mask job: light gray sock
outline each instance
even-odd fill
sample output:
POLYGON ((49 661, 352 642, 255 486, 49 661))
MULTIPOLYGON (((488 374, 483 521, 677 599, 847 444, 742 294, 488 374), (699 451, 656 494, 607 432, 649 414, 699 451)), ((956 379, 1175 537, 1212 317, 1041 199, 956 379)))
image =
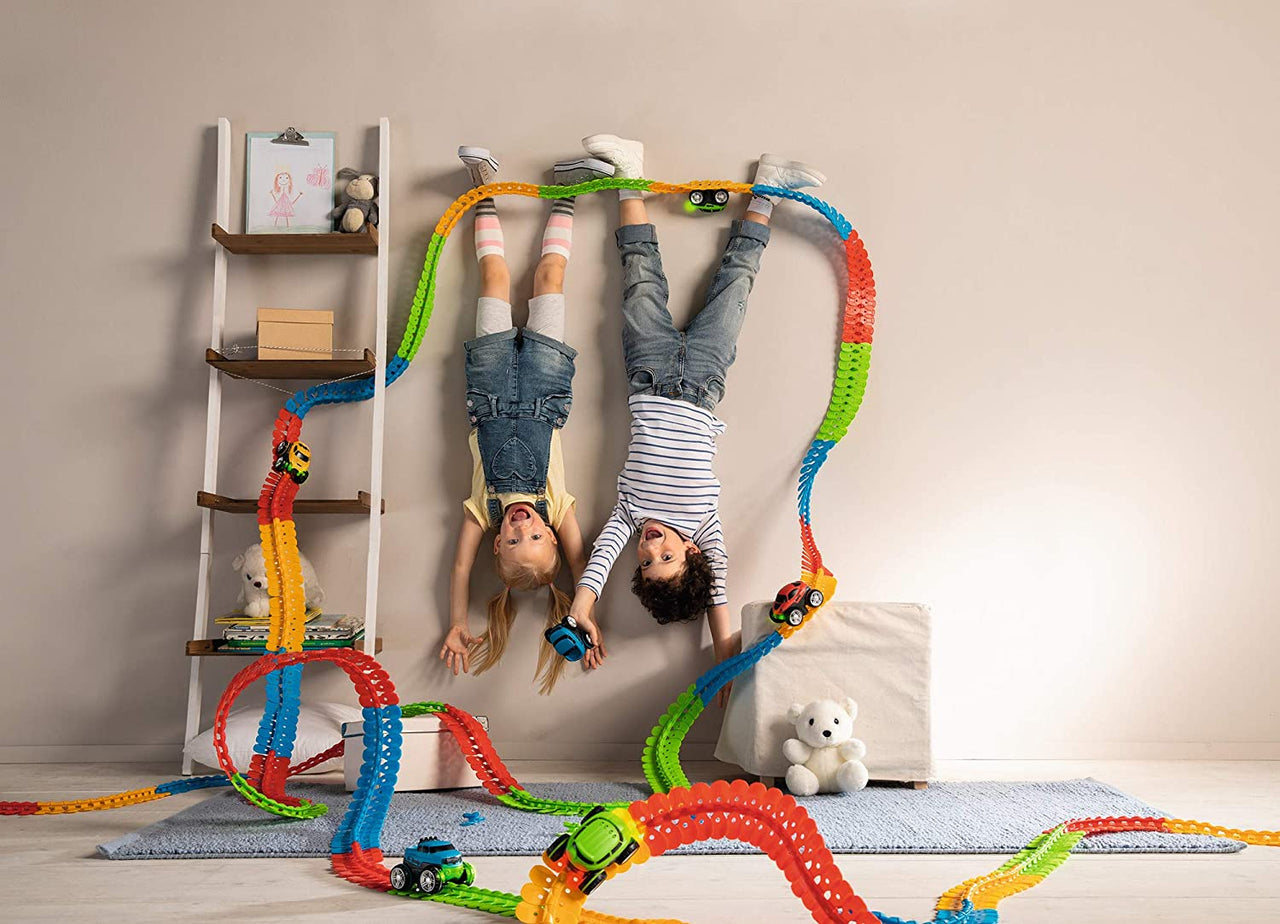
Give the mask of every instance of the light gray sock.
POLYGON ((565 296, 561 293, 550 293, 532 297, 529 302, 529 314, 526 328, 563 343, 565 319, 565 296))
POLYGON ((480 337, 508 330, 513 327, 511 306, 509 302, 495 297, 485 296, 480 296, 477 303, 476 322, 476 336, 480 337))

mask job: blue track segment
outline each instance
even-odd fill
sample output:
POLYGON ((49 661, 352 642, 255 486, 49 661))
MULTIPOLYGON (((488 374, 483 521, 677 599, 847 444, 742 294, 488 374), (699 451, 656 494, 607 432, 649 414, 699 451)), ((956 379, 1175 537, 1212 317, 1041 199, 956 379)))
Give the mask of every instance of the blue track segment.
POLYGON ((756 184, 752 186, 752 194, 788 199, 802 203, 819 212, 831 222, 842 240, 847 240, 853 230, 851 223, 837 210, 827 202, 805 193, 799 191, 761 184, 756 184))
POLYGON ((817 473, 825 462, 830 450, 836 445, 835 441, 814 439, 802 462, 798 490, 798 513, 803 523, 811 523, 811 496, 817 473))
POLYGON ((231 785, 230 779, 224 773, 219 775, 203 776, 179 779, 157 785, 154 790, 158 793, 174 794, 207 788, 227 787, 231 785))
POLYGON ((363 758, 359 778, 349 807, 331 841, 330 850, 333 854, 350 852, 353 844, 359 844, 364 849, 379 848, 380 835, 389 807, 400 762, 402 725, 400 705, 366 707, 363 711, 363 758))
POLYGON ((705 706, 728 683, 745 671, 749 669, 781 643, 783 637, 776 632, 770 632, 749 648, 711 668, 695 681, 695 693, 705 706))

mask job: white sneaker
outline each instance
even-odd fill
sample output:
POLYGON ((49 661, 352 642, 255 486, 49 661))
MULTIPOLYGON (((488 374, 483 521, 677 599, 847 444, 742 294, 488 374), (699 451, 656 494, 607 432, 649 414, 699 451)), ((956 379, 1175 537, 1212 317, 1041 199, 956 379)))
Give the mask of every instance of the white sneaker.
POLYGON ((499 168, 499 163, 491 154, 488 148, 469 146, 459 146, 458 155, 460 159, 466 166, 470 174, 473 186, 477 187, 494 182, 499 168))
POLYGON ((644 147, 640 141, 624 139, 612 134, 593 134, 582 139, 583 148, 590 154, 612 164, 616 169, 616 176, 624 178, 642 178, 644 147))
POLYGON ((753 184, 764 185, 793 190, 821 186, 826 180, 826 176, 814 168, 801 162, 788 160, 777 155, 765 154, 760 157, 753 184))
POLYGON ((553 167, 554 181, 556 185, 573 185, 591 180, 611 177, 615 175, 615 166, 605 161, 593 158, 576 158, 555 163, 553 167))

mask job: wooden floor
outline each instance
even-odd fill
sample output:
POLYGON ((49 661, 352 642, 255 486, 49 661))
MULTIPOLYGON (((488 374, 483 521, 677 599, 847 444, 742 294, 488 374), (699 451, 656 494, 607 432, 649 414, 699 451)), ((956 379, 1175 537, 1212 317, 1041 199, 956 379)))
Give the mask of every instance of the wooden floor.
MULTIPOLYGON (((111 861, 96 858, 94 847, 207 797, 209 793, 190 793, 122 810, 62 816, 0 818, 0 919, 11 921, 138 921, 411 920, 419 922, 482 922, 490 919, 480 913, 391 898, 336 879, 323 859, 253 860, 111 861)), ((1276 924, 1280 919, 1280 849, 1251 847, 1235 855, 1135 855, 1074 857, 1045 883, 1002 904, 1002 920, 1017 924, 1223 921, 1232 924, 1276 924)), ((967 762, 942 763, 939 779, 1048 779, 1093 776, 1119 787, 1175 815, 1240 827, 1280 829, 1280 762, 967 762)), ((810 919, 777 870, 763 857, 698 856, 659 858, 604 886, 589 907, 628 917, 674 917, 698 924, 799 924, 810 919)), ((872 908, 902 917, 929 919, 936 895, 960 881, 993 869, 1002 861, 994 856, 847 856, 836 857, 844 874, 872 908)), ((55 799, 131 789, 174 778, 173 767, 143 764, 0 765, 0 790, 6 799, 55 799)), ((512 762, 515 775, 526 782, 572 779, 637 779, 637 766, 512 762)), ((531 858, 473 857, 479 885, 516 892, 526 879, 531 858)), ((688 767, 694 779, 716 773, 716 765, 688 767)))

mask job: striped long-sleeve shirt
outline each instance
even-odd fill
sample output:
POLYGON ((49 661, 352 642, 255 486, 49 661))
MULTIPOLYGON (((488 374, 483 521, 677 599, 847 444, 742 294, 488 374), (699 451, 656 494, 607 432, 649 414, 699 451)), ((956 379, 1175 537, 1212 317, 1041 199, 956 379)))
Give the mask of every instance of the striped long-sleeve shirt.
POLYGON ((656 520, 690 538, 705 554, 714 574, 713 605, 727 604, 726 581, 728 559, 719 514, 720 484, 712 469, 718 435, 724 432, 725 424, 709 412, 693 404, 653 395, 634 395, 628 400, 632 418, 628 456, 617 482, 618 498, 615 508, 595 542, 589 561, 577 586, 589 588, 599 597, 613 564, 635 531, 648 519, 656 520))

